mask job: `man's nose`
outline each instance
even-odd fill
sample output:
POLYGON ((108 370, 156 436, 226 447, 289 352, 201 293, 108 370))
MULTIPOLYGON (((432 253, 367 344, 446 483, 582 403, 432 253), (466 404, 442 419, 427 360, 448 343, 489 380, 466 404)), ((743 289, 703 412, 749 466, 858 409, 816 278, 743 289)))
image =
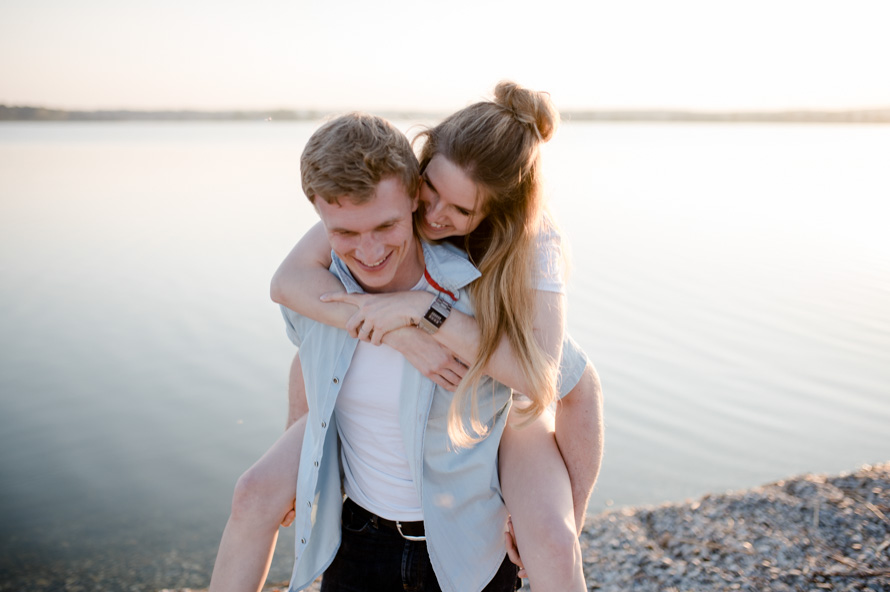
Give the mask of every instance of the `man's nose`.
POLYGON ((385 251, 384 247, 381 241, 376 238, 373 233, 370 233, 362 236, 360 246, 360 256, 364 263, 369 264, 375 263, 382 259, 385 251))

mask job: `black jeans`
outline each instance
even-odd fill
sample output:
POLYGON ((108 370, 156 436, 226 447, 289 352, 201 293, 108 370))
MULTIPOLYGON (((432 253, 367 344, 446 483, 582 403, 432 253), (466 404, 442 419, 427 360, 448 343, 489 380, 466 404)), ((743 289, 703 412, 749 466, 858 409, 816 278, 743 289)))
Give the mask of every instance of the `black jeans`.
MULTIPOLYGON (((366 519, 354 515, 347 504, 343 510, 341 531, 342 537, 340 548, 333 562, 324 573, 320 592, 441 592, 428 555, 426 542, 406 540, 396 531, 384 526, 376 527, 366 519)), ((513 592, 520 587, 521 581, 517 576, 518 568, 506 558, 494 577, 482 592, 513 592)))

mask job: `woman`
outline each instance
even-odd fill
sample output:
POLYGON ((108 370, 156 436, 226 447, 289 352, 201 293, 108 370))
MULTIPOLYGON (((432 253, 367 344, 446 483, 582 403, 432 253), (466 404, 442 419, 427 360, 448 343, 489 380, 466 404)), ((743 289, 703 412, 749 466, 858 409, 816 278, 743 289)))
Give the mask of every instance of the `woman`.
MULTIPOLYGON (((521 429, 507 429, 501 443, 500 473, 502 489, 523 558, 511 547, 511 559, 525 565, 533 590, 585 590, 577 536, 591 486, 598 470, 601 445, 598 384, 591 366, 559 406, 579 408, 578 414, 560 409, 555 419, 546 410, 557 394, 556 370, 562 347, 564 313, 557 233, 541 212, 539 145, 553 136, 559 117, 546 96, 505 82, 497 87, 495 99, 468 107, 421 135, 426 139, 421 155, 423 182, 420 196, 423 207, 415 225, 430 240, 451 239, 465 248, 482 273, 471 290, 477 319, 453 313, 433 338, 425 334, 418 339, 439 341, 439 357, 424 356, 416 346, 404 352, 410 362, 439 384, 456 392, 448 430, 456 444, 468 444, 485 433, 482 425, 459 421, 463 410, 474 408, 475 386, 484 374, 529 395, 524 407, 511 415, 511 425, 529 424, 521 429)), ((257 586, 255 571, 267 569, 277 531, 270 532, 292 501, 302 430, 300 421, 240 480, 211 585, 215 590, 241 581, 240 589, 257 586), (237 558, 242 570, 226 570, 222 565, 237 558), (279 483, 291 485, 281 493, 279 483)), ((336 324, 333 306, 358 311, 345 326, 353 335, 379 344, 393 330, 416 322, 429 305, 429 294, 414 293, 361 297, 337 295, 343 288, 326 270, 331 254, 323 231, 316 227, 298 244, 279 269, 273 281, 273 299, 309 317, 336 324), (322 303, 318 296, 332 292, 322 303)), ((293 386, 300 388, 299 371, 294 371, 293 386)))

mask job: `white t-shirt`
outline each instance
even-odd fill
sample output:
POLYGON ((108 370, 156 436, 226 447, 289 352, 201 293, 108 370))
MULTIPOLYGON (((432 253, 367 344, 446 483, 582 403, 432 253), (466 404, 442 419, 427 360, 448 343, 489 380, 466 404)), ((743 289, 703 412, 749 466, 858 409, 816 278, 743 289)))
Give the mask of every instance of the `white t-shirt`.
MULTIPOLYGON (((376 346, 360 340, 344 379, 335 407, 341 446, 341 459, 344 470, 344 485, 347 496, 365 509, 390 520, 418 521, 423 519, 421 501, 411 476, 399 421, 399 410, 402 376, 406 360, 400 352, 386 345, 376 346)), ((414 289, 425 289, 430 286, 422 279, 414 289)))

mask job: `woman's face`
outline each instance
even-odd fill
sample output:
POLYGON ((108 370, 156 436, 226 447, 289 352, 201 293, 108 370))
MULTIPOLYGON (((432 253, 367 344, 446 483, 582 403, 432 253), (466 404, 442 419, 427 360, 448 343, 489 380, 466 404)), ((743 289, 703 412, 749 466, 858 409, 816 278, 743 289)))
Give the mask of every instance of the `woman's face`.
POLYGON ((436 155, 431 159, 422 176, 422 184, 420 192, 420 210, 419 222, 422 226, 422 234, 428 239, 439 240, 452 236, 464 236, 476 229, 485 216, 481 209, 481 200, 477 199, 477 186, 460 167, 441 155, 436 155))

